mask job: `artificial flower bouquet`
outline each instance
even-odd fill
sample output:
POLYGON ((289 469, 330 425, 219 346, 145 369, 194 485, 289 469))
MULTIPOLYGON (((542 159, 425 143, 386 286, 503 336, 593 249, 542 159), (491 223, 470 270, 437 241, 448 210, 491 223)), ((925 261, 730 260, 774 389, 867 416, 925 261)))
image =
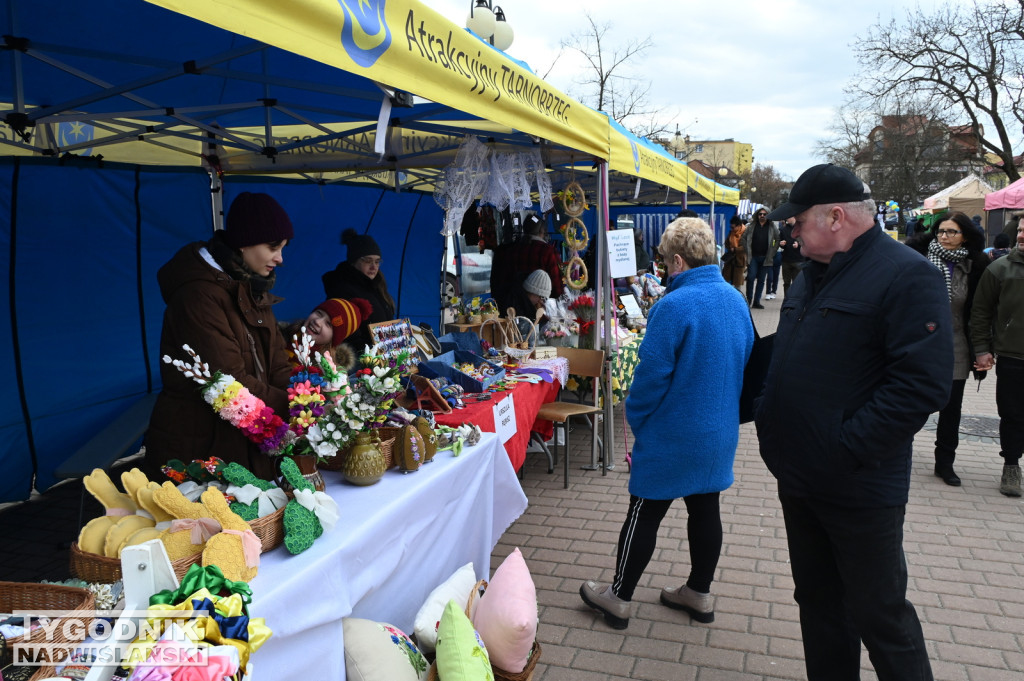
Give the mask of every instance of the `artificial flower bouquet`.
POLYGON ((381 354, 379 346, 367 347, 359 358, 361 368, 355 372, 352 382, 353 393, 358 397, 350 398, 347 402, 350 406, 359 405, 356 410, 370 428, 381 427, 387 420, 388 415, 395 405, 395 399, 403 393, 402 377, 410 372, 412 355, 408 350, 402 350, 390 358, 381 354), (372 406, 372 414, 368 408, 372 406))
POLYGON ((596 301, 593 290, 588 290, 576 295, 571 295, 566 307, 569 313, 578 325, 578 333, 581 343, 581 347, 593 347, 593 337, 596 320, 596 301))
POLYGON ((164 355, 163 361, 173 365, 187 377, 198 383, 204 399, 221 417, 237 428, 262 451, 272 456, 314 454, 321 460, 336 455, 343 442, 343 434, 330 430, 325 438, 323 429, 312 430, 334 404, 333 399, 345 392, 348 378, 335 367, 329 356, 312 352, 312 340, 303 328, 301 338, 294 338, 293 347, 299 364, 292 372, 288 386, 289 410, 287 422, 232 376, 218 371, 211 373, 209 366, 187 343, 183 348, 193 360, 191 364, 164 355))

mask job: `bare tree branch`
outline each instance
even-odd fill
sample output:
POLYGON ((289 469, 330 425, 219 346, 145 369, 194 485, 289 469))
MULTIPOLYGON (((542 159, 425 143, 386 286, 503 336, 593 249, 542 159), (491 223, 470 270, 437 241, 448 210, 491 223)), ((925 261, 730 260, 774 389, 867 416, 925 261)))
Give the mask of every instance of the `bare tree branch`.
POLYGON ((588 66, 575 81, 579 89, 573 93, 580 101, 608 114, 613 119, 639 136, 664 133, 668 126, 654 124, 654 118, 661 110, 651 105, 649 100, 650 84, 648 79, 632 75, 629 70, 654 44, 650 36, 641 39, 633 38, 622 44, 613 43, 610 37, 611 23, 597 23, 589 13, 585 13, 588 25, 584 30, 573 34, 561 43, 562 49, 578 52, 588 66))

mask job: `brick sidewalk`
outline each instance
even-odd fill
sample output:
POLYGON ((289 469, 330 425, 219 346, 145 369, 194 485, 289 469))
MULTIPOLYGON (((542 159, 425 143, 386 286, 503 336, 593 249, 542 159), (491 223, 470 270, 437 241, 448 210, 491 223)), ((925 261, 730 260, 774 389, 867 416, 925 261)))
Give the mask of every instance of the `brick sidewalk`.
MULTIPOLYGON (((634 596, 634 614, 626 631, 615 631, 581 602, 577 591, 582 579, 612 580, 617 536, 626 512, 628 471, 623 463, 622 414, 616 411, 617 468, 606 476, 573 467, 568 491, 562 489, 560 468, 548 476, 544 455, 528 454, 523 486, 531 502, 527 511, 506 533, 492 555, 492 571, 515 546, 520 547, 537 583, 543 652, 534 681, 588 681, 630 679, 686 681, 745 681, 806 678, 783 523, 774 481, 761 462, 752 424, 741 427, 734 486, 722 494, 723 553, 712 589, 716 596, 716 621, 709 625, 691 623, 687 614, 658 605, 659 589, 684 582, 689 570, 683 503, 675 503, 663 523, 654 557, 634 596)), ((909 596, 922 620, 935 678, 941 681, 1018 681, 1024 670, 1024 502, 998 493, 1002 460, 993 441, 962 441, 955 466, 964 486, 952 489, 932 475, 934 433, 924 430, 915 439, 915 458, 905 528, 905 546, 910 576, 909 596)), ((983 382, 979 393, 969 381, 963 414, 995 416, 994 376, 983 382)), ((754 313, 761 334, 775 330, 781 298, 754 313)), ((579 436, 574 466, 590 458, 579 436)), ((863 679, 876 679, 865 651, 862 657, 863 679)))

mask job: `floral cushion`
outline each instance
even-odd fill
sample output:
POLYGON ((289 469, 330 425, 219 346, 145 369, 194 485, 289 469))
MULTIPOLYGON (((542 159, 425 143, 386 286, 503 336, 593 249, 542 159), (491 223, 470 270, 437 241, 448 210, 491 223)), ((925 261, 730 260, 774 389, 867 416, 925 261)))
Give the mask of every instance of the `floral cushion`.
POLYGON ((473 623, 487 645, 491 660, 495 666, 512 673, 520 673, 527 663, 537 633, 538 613, 536 589, 528 568, 517 547, 495 571, 486 591, 480 598, 473 613, 473 623))
POLYGON ((426 678, 428 666, 427 661, 405 633, 389 624, 356 618, 343 618, 343 625, 347 681, 421 681, 426 678))
POLYGON ((447 681, 493 681, 494 677, 486 647, 461 607, 454 601, 449 601, 442 615, 438 630, 436 662, 439 680, 447 681))
POLYGON ((445 607, 449 601, 453 600, 464 610, 476 580, 473 564, 471 561, 460 568, 443 583, 433 589, 416 615, 414 626, 415 640, 426 654, 432 654, 436 648, 437 628, 445 607))

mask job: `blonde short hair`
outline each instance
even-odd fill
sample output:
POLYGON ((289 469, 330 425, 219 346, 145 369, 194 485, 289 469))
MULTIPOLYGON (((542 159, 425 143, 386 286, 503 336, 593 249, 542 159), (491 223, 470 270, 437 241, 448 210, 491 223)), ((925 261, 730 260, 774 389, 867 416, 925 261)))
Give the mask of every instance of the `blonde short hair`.
POLYGON ((667 260, 672 258, 675 254, 679 254, 689 267, 693 268, 714 263, 716 258, 716 248, 713 234, 710 226, 703 219, 685 217, 676 219, 668 225, 662 237, 658 247, 659 253, 667 260))

